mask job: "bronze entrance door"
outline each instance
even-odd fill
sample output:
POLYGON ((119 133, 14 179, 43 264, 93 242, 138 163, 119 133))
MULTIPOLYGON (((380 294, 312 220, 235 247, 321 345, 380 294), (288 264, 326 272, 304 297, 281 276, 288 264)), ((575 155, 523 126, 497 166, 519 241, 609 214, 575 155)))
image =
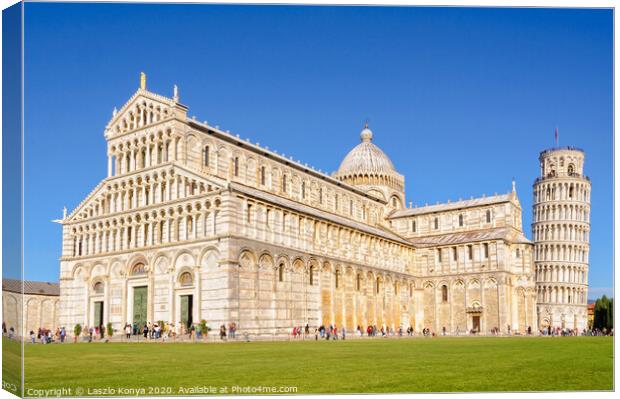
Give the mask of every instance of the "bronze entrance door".
POLYGON ((473 315, 472 318, 472 327, 474 331, 479 332, 480 332, 480 315, 473 315))
POLYGON ((188 329, 192 325, 193 321, 192 313, 193 313, 193 295, 183 295, 180 297, 181 301, 181 321, 188 329))
POLYGON ((96 301, 98 302, 94 302, 94 318, 93 322, 95 326, 100 327, 98 326, 103 326, 103 301, 96 301))
POLYGON ((148 302, 147 295, 147 286, 133 288, 134 293, 133 304, 133 322, 137 324, 140 330, 146 324, 147 320, 147 306, 148 302))

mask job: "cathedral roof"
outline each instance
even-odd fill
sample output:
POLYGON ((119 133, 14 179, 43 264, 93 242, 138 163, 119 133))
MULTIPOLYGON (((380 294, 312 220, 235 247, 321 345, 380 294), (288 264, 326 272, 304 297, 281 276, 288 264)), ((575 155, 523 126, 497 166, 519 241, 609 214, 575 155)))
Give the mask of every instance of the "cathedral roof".
MULTIPOLYGON (((59 296, 59 284, 55 283, 23 280, 23 294, 56 296, 59 296)), ((22 280, 8 279, 2 279, 2 290, 17 293, 22 293, 22 280)))
POLYGON ((237 183, 232 182, 228 185, 234 190, 261 200, 279 205, 301 213, 305 213, 324 220, 329 220, 347 227, 358 230, 406 245, 411 246, 411 243, 394 232, 390 231, 353 220, 349 218, 341 216, 337 214, 324 211, 274 194, 237 183))
POLYGON ((366 124, 364 129, 360 132, 361 143, 352 149, 345 157, 336 173, 337 176, 370 175, 384 175, 397 173, 393 164, 389 158, 379 147, 372 143, 373 134, 366 124))
POLYGON ((512 192, 504 194, 496 195, 485 197, 474 198, 467 200, 463 200, 454 202, 431 205, 413 208, 409 208, 395 211, 389 217, 390 219, 395 218, 413 216, 447 211, 479 206, 483 206, 512 201, 516 199, 516 194, 512 192))
POLYGON ((409 241, 418 247, 428 247, 448 245, 452 245, 475 242, 493 240, 503 240, 515 243, 527 244, 531 242, 520 232, 514 229, 506 227, 495 228, 480 230, 465 232, 451 233, 439 235, 410 238, 409 241))

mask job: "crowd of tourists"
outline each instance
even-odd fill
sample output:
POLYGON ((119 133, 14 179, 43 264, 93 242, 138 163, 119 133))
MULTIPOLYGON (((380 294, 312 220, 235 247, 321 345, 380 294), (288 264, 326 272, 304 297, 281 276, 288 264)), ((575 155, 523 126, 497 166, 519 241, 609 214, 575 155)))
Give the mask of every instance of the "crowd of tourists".
MULTIPOLYGON (((206 325, 206 322, 188 324, 181 322, 177 323, 161 322, 149 322, 142 325, 136 323, 130 324, 126 324, 123 329, 124 337, 127 340, 134 340, 138 339, 149 340, 161 340, 165 342, 170 339, 205 340, 208 338, 211 328, 206 325)), ((219 329, 219 336, 221 340, 236 339, 236 332, 237 328, 235 323, 229 323, 228 325, 222 324, 219 329)))
POLYGON ((597 328, 593 329, 573 329, 557 327, 553 328, 549 326, 546 328, 544 328, 539 331, 539 335, 546 336, 553 336, 551 337, 560 336, 613 336, 613 328, 609 330, 603 328, 602 330, 597 328))
MULTIPOLYGON (((121 332, 123 338, 128 341, 141 340, 159 340, 165 342, 170 339, 174 340, 195 341, 207 340, 211 330, 204 320, 200 323, 187 323, 150 322, 140 325, 136 323, 127 323, 121 332)), ((396 337, 411 336, 433 337, 437 336, 436 332, 429 328, 424 328, 420 331, 416 331, 410 326, 405 329, 401 326, 397 328, 383 326, 369 325, 365 328, 358 324, 353 335, 357 337, 396 337)), ((538 331, 539 336, 561 337, 568 336, 613 336, 614 329, 572 329, 549 326, 538 331)), ((68 337, 65 327, 59 327, 54 331, 42 327, 36 331, 30 330, 27 340, 34 344, 64 343, 68 337)), ((347 330, 343 325, 339 328, 335 325, 322 325, 314 329, 313 340, 345 340, 347 336, 347 330)), ((79 333, 84 341, 91 342, 105 339, 106 329, 102 326, 85 326, 79 333)), ((222 341, 237 340, 237 326, 234 322, 220 325, 217 337, 222 341)), ((292 327, 290 338, 294 340, 301 339, 308 339, 312 338, 310 324, 306 324, 292 327)), ((490 330, 490 335, 533 335, 532 327, 528 327, 524 332, 512 330, 509 324, 503 334, 497 326, 490 330)), ((2 326, 3 337, 15 338, 15 330, 12 326, 8 328, 3 321, 2 326)), ((457 327, 455 334, 449 334, 444 326, 439 335, 462 335, 457 327)), ((473 329, 467 332, 471 335, 478 335, 479 331, 473 329)), ((244 332, 245 341, 249 341, 250 336, 244 332)), ((74 336, 74 342, 78 341, 78 336, 74 336)))

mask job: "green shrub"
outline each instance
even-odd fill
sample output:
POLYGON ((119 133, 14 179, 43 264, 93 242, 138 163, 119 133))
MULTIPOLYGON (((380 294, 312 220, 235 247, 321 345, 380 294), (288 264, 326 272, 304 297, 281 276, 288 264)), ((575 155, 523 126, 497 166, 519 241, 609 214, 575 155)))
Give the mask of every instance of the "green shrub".
POLYGON ((76 324, 74 328, 74 336, 76 336, 76 337, 80 335, 82 331, 82 327, 81 324, 76 324))
POLYGON ((107 334, 110 337, 112 337, 114 332, 112 325, 112 323, 108 322, 106 326, 107 334))

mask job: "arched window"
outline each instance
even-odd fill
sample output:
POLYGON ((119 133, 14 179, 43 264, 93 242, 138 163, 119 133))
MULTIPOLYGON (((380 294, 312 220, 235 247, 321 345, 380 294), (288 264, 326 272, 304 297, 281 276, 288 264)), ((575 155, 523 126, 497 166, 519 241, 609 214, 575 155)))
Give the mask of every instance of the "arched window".
POLYGON ((359 291, 361 290, 361 275, 359 274, 357 274, 356 279, 356 290, 359 291))
POLYGON ((208 145, 204 147, 204 166, 208 167, 209 165, 209 147, 208 145))
POLYGON ((138 275, 142 275, 146 274, 146 266, 142 263, 137 263, 132 267, 131 272, 130 274, 133 276, 138 275))
POLYGON ((434 229, 438 229, 439 227, 439 220, 436 216, 434 219, 434 229))
POLYGON ((442 302, 447 302, 448 300, 448 289, 447 285, 442 285, 441 289, 442 297, 442 302))
POLYGON ((568 166, 568 170, 567 170, 569 175, 573 175, 574 173, 574 166, 573 164, 569 164, 568 166))
POLYGON ((279 282, 283 282, 284 280, 284 264, 280 264, 278 268, 278 276, 279 282))
POLYGON ((492 211, 488 210, 486 212, 486 223, 491 223, 491 212, 492 211))
POLYGON ((266 171, 265 166, 261 166, 260 171, 260 181, 261 185, 265 185, 266 183, 266 171))
POLYGON ((381 281, 380 277, 377 277, 376 282, 376 293, 379 294, 381 290, 381 281))
POLYGON ((282 177, 282 192, 286 192, 287 190, 287 178, 286 174, 283 174, 282 177))
POLYGON ((459 216, 459 227, 462 227, 464 224, 464 217, 461 213, 459 216))
POLYGON ((489 255, 489 245, 488 243, 484 243, 483 245, 484 251, 484 258, 487 259, 489 255))
POLYGON ((305 194, 306 196, 305 189, 305 182, 302 182, 301 185, 301 195, 302 199, 305 199, 305 194))
POLYGON ((190 216, 188 216, 187 219, 187 234, 188 236, 193 233, 193 218, 190 216))
POLYGON ((235 157, 233 161, 234 175, 235 176, 239 176, 239 157, 235 157))
POLYGON ((416 222, 417 221, 413 220, 411 225, 412 231, 412 232, 416 232, 416 227, 417 229, 416 223, 416 222))
POLYGON ((311 286, 314 285, 314 266, 312 265, 309 270, 309 283, 311 286))
POLYGON ((339 288, 340 278, 340 272, 338 269, 335 274, 335 288, 339 288))
POLYGON ((99 281, 95 283, 93 287, 93 292, 96 294, 103 294, 104 292, 104 284, 100 281, 99 281))

